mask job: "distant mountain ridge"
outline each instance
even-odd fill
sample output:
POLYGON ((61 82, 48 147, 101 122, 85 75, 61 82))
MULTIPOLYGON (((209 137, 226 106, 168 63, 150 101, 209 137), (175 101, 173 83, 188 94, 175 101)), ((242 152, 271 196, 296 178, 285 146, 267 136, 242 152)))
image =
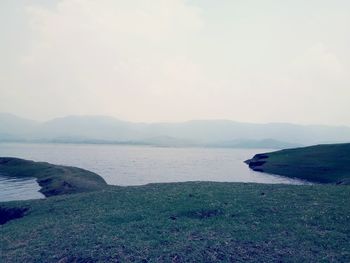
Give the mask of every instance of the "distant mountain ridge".
POLYGON ((216 147, 239 148, 291 148, 299 146, 323 143, 350 142, 350 127, 342 126, 338 127, 319 125, 300 125, 284 123, 273 123, 263 124, 243 123, 226 120, 196 120, 178 123, 136 123, 119 120, 111 117, 101 116, 69 116, 44 122, 32 121, 10 114, 0 113, 0 142, 44 142, 67 143, 105 143, 184 147, 188 146, 195 147, 216 147))

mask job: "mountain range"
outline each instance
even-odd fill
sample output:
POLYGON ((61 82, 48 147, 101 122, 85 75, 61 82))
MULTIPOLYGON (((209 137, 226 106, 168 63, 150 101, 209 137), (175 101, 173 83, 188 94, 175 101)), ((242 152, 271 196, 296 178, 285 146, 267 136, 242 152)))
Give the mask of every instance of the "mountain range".
POLYGON ((240 148, 289 148, 307 145, 330 143, 350 142, 350 126, 300 125, 285 123, 271 123, 263 124, 245 123, 226 120, 195 120, 177 123, 137 123, 124 121, 104 116, 69 116, 41 122, 25 119, 8 113, 0 113, 0 142, 40 142, 63 143, 103 143, 145 145, 177 147, 217 147, 240 148))

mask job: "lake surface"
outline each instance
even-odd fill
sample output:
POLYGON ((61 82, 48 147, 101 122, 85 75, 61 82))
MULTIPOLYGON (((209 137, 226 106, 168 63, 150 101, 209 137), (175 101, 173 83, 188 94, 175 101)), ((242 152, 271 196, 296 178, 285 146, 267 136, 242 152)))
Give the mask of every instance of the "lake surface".
MULTIPOLYGON (((167 148, 140 146, 102 145, 60 144, 16 144, 0 143, 0 157, 15 157, 38 161, 45 161, 50 163, 80 167, 97 173, 105 179, 108 184, 125 186, 130 185, 141 185, 150 183, 196 181, 242 182, 248 182, 278 184, 304 184, 300 181, 268 174, 255 172, 249 169, 243 161, 258 153, 272 151, 268 149, 230 149, 208 148, 167 148)), ((10 181, 0 186, 0 201, 4 198, 3 194, 5 187, 9 188, 10 181)), ((32 189, 38 191, 38 185, 32 189)), ((17 188, 14 184, 12 189, 17 188)))

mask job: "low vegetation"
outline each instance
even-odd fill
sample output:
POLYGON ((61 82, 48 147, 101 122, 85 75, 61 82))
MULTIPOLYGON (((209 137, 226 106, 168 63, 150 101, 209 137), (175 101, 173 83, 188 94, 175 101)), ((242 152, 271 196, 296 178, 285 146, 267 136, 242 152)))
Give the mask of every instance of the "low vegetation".
POLYGON ((270 153, 259 154, 255 155, 253 159, 246 161, 251 169, 258 171, 286 176, 288 177, 297 178, 313 182, 319 183, 350 184, 350 143, 345 144, 338 144, 320 145, 308 147, 283 150, 270 153))
POLYGON ((2 251, 2 262, 229 262, 260 262, 265 261, 282 262, 350 262, 350 186, 326 186, 322 185, 302 186, 196 182, 189 183, 157 184, 135 187, 109 187, 103 190, 73 195, 65 195, 39 200, 3 203, 1 206, 8 209, 18 207, 27 209, 24 217, 9 221, 1 227, 0 244, 2 251))

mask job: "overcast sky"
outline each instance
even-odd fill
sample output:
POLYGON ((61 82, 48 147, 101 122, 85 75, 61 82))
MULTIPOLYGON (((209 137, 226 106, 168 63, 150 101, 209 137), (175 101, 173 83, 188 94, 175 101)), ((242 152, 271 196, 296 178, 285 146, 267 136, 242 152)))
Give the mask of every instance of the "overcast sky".
POLYGON ((307 124, 350 125, 350 0, 219 0, 122 0, 0 0, 0 112, 7 112, 34 119, 42 120, 67 115, 107 115, 126 120, 147 122, 164 121, 181 121, 193 119, 227 119, 249 122, 289 122, 307 124))

